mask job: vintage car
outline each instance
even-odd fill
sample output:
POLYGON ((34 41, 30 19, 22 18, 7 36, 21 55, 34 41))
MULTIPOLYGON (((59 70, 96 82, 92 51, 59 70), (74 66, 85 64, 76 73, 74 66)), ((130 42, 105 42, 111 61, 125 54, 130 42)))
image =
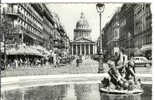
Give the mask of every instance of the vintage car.
POLYGON ((146 57, 140 56, 135 56, 137 57, 133 57, 132 59, 135 63, 135 66, 138 67, 143 67, 141 66, 145 67, 150 66, 152 65, 152 61, 147 59, 146 57))

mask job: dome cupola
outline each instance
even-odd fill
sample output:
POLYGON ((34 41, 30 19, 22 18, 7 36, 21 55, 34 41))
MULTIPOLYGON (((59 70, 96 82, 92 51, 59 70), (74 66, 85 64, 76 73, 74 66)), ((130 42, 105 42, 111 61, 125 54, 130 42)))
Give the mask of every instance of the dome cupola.
POLYGON ((86 20, 83 12, 81 12, 81 15, 80 20, 77 21, 76 25, 76 29, 88 29, 89 27, 89 25, 87 19, 86 20))

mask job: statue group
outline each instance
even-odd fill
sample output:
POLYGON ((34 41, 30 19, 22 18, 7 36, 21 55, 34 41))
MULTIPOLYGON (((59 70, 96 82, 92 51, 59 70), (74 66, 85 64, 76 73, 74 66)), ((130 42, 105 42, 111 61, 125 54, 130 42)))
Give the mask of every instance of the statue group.
POLYGON ((116 90, 121 91, 125 90, 128 91, 132 91, 136 89, 139 90, 141 90, 141 81, 140 79, 136 79, 135 73, 136 73, 135 69, 135 65, 133 60, 132 59, 131 57, 129 60, 127 55, 126 55, 121 51, 118 52, 116 52, 115 51, 114 56, 112 56, 107 62, 107 63, 109 67, 109 69, 107 73, 108 73, 108 77, 106 77, 101 81, 102 85, 103 88, 109 90, 116 90))

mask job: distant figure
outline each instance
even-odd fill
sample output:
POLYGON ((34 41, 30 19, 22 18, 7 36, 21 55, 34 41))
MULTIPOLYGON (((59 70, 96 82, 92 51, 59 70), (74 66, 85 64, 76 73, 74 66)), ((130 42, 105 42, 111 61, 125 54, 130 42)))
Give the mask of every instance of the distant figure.
POLYGON ((18 60, 16 59, 14 60, 15 66, 16 69, 18 66, 18 60))
POLYGON ((53 57, 53 62, 55 69, 57 66, 57 56, 54 52, 53 57))
POLYGON ((59 56, 57 56, 57 67, 60 63, 61 57, 59 56))
POLYGON ((78 55, 76 61, 76 66, 79 67, 79 66, 80 60, 79 62, 80 59, 78 55))

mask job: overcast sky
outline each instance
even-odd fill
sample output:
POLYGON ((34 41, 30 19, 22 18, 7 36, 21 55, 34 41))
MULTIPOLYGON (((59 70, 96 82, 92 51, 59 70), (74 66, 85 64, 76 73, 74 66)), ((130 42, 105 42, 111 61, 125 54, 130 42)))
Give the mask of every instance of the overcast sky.
MULTIPOLYGON (((49 11, 57 13, 60 18, 61 21, 64 26, 64 27, 66 30, 67 34, 72 41, 74 34, 73 36, 73 31, 75 27, 76 23, 80 18, 81 11, 82 12, 83 12, 85 16, 85 18, 87 18, 89 24, 91 29, 92 29, 92 34, 91 32, 92 40, 96 41, 99 35, 99 15, 96 10, 96 4, 94 3, 88 3, 90 4, 82 3, 83 4, 77 3, 65 3, 67 4, 63 3, 63 4, 58 3, 54 4, 52 3, 50 4, 51 3, 47 4, 47 7, 51 10, 49 11)), ((121 7, 122 4, 116 3, 106 3, 105 5, 105 9, 102 15, 102 26, 103 28, 105 24, 109 21, 116 10, 120 7, 121 7)))

